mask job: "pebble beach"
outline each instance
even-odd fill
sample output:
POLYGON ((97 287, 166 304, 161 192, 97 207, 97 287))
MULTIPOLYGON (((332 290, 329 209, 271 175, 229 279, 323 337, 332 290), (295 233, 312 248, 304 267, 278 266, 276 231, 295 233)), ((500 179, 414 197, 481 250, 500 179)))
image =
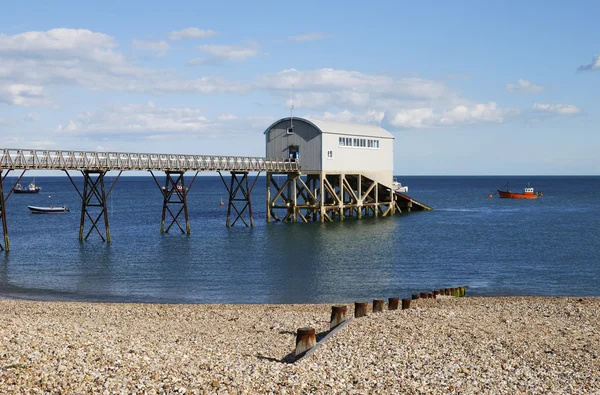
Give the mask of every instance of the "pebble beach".
MULTIPOLYGON (((264 393, 357 393, 600 393, 600 298, 546 297, 444 298, 413 301, 409 310, 386 310, 356 319, 329 337, 313 354, 294 362, 295 331, 302 327, 314 327, 320 335, 328 331, 331 305, 180 305, 44 302, 0 300, 0 393, 141 393, 145 394, 264 393)), ((348 304, 350 316, 354 305, 348 304)))

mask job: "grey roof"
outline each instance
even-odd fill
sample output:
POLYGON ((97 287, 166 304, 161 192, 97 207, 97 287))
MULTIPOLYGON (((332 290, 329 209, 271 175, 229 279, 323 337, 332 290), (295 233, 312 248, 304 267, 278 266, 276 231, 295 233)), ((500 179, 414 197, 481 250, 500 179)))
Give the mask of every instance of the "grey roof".
MULTIPOLYGON (((293 120, 295 122, 299 121, 308 123, 314 126, 324 134, 334 134, 383 138, 394 139, 394 136, 386 130, 380 127, 372 125, 346 123, 303 118, 298 117, 294 117, 293 120)), ((270 125, 264 132, 266 134, 275 125, 283 121, 290 121, 290 116, 279 120, 270 125)))

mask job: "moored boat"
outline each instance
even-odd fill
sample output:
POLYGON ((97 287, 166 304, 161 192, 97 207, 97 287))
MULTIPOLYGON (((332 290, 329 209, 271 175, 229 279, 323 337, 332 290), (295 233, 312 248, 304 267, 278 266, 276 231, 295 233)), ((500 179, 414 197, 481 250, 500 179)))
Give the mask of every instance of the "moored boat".
POLYGON ((30 194, 34 194, 38 193, 41 189, 41 187, 36 186, 35 182, 35 178, 27 187, 24 187, 20 184, 16 184, 14 188, 14 193, 19 194, 26 194, 26 193, 30 194))
POLYGON ((64 206, 50 206, 46 207, 34 206, 28 206, 29 209, 32 213, 37 214, 48 214, 61 213, 65 213, 70 211, 67 207, 63 205, 64 206))
POLYGON ((524 188, 523 192, 512 192, 506 185, 506 190, 498 190, 498 194, 500 198, 526 199, 535 199, 539 196, 543 196, 541 192, 535 192, 533 187, 532 188, 528 183, 528 187, 524 188))
POLYGON ((395 179, 394 180, 392 185, 392 189, 396 192, 404 193, 408 192, 408 186, 404 186, 395 179))

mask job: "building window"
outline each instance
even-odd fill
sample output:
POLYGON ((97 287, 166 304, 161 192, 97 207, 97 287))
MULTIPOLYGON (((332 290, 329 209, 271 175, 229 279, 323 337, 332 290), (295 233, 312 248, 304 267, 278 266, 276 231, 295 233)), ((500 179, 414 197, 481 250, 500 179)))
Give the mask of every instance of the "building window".
POLYGON ((333 152, 332 150, 328 150, 327 153, 327 159, 333 159, 333 152))
POLYGON ((339 137, 339 146, 341 147, 345 146, 345 138, 341 137, 339 137))

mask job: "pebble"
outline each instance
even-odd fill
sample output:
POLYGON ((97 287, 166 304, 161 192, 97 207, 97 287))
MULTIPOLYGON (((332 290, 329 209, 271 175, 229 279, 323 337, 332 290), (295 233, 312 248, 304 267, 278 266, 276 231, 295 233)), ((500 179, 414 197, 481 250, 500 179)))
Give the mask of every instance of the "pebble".
POLYGON ((292 364, 296 328, 311 326, 319 333, 328 330, 331 305, 174 305, 43 302, 0 300, 0 393, 172 393, 187 394, 210 393, 391 393, 600 393, 600 298, 530 297, 479 298, 468 297, 413 301, 409 310, 388 310, 357 319, 331 337, 313 354, 292 364))

